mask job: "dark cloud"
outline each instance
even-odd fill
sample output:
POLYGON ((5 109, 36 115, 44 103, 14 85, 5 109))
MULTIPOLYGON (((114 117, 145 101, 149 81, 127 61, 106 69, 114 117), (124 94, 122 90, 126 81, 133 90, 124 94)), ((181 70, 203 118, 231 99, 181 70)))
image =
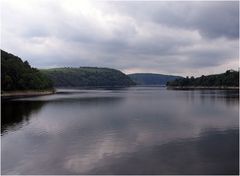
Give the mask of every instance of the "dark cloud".
POLYGON ((238 33, 239 29, 239 1, 225 2, 162 2, 109 2, 67 1, 63 0, 59 1, 52 0, 34 1, 27 0, 20 2, 3 0, 2 3, 2 35, 1 48, 27 59, 36 67, 88 66, 109 67, 120 69, 127 73, 139 71, 187 75, 192 74, 196 75, 214 72, 221 72, 231 68, 238 68, 238 60, 239 56, 238 47, 239 37, 238 33))
POLYGON ((194 30, 198 30, 203 36, 212 38, 223 37, 221 36, 232 38, 239 38, 239 1, 228 1, 222 2, 217 1, 187 2, 162 2, 131 2, 126 3, 118 2, 114 4, 117 7, 119 7, 119 11, 127 13, 131 15, 140 20, 150 20, 154 21, 158 23, 177 28, 182 28, 194 30))

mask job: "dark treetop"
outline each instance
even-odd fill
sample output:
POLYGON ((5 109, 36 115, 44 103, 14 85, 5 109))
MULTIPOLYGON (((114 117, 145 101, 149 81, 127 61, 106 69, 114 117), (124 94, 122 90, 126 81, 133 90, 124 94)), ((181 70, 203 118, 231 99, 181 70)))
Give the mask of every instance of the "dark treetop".
POLYGON ((1 51, 1 79, 2 91, 8 91, 29 90, 39 90, 52 89, 52 83, 50 79, 49 79, 38 70, 36 68, 32 68, 29 64, 28 61, 23 62, 19 57, 13 55, 2 50, 1 51))
POLYGON ((221 74, 211 75, 206 76, 202 75, 201 77, 195 78, 193 77, 189 78, 189 77, 178 79, 175 80, 167 83, 167 86, 175 86, 184 87, 191 86, 196 87, 200 86, 213 87, 238 87, 239 85, 239 71, 229 70, 224 73, 221 74))
POLYGON ((134 74, 129 74, 128 76, 135 82, 139 85, 166 85, 167 82, 170 81, 174 80, 178 78, 183 78, 179 76, 167 75, 160 74, 146 73, 136 73, 134 74))
POLYGON ((109 87, 128 86, 135 85, 135 83, 126 75, 120 71, 118 70, 108 68, 86 67, 72 68, 64 67, 66 68, 61 68, 45 69, 41 70, 41 72, 49 77, 53 82, 55 87, 109 87))

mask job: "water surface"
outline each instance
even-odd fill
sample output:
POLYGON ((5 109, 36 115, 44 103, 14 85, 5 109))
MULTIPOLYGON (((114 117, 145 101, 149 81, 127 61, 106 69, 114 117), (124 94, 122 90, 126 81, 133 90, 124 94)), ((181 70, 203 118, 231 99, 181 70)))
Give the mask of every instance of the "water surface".
POLYGON ((58 90, 58 94, 45 96, 12 100, 2 102, 1 154, 2 158, 1 166, 2 174, 59 174, 189 174, 238 174, 239 138, 238 121, 239 105, 238 91, 210 90, 169 90, 159 87, 133 87, 124 89, 92 90, 58 90))

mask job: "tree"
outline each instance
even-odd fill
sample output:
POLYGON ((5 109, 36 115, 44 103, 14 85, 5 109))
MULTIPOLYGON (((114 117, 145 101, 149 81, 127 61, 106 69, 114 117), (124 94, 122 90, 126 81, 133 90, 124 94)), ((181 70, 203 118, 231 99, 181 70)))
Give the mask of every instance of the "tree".
POLYGON ((2 89, 3 91, 24 90, 30 90, 28 89, 35 90, 52 89, 53 87, 51 80, 45 76, 38 70, 34 68, 33 68, 29 65, 28 61, 23 62, 20 58, 11 54, 1 50, 1 74, 2 78, 1 81, 2 89))
POLYGON ((192 77, 189 79, 188 77, 180 79, 177 79, 173 81, 168 83, 168 86, 210 86, 208 87, 215 86, 239 86, 239 72, 237 71, 229 70, 224 73, 216 75, 210 75, 206 76, 202 75, 201 77, 196 78, 192 77))

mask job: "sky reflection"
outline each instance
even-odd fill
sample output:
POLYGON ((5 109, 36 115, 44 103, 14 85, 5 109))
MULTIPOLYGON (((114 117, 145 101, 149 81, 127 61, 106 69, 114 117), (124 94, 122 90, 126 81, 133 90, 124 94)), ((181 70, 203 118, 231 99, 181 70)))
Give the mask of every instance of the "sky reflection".
MULTIPOLYGON (((30 104, 35 104, 40 100, 41 106, 33 113, 23 113, 18 121, 12 121, 12 126, 19 122, 26 115, 29 121, 19 129, 11 128, 11 124, 6 127, 6 133, 2 133, 2 174, 9 174, 177 174, 231 174, 237 172, 238 160, 238 95, 228 99, 228 93, 220 92, 203 92, 169 91, 162 88, 132 88, 125 90, 107 91, 91 91, 86 94, 77 92, 71 96, 64 94, 14 101, 10 108, 18 112, 18 103, 24 106, 21 110, 34 109, 30 104), (225 103, 233 99, 234 103, 225 103), (215 97, 213 102, 212 97, 215 97)), ((6 114, 10 117, 15 114, 6 114)))

